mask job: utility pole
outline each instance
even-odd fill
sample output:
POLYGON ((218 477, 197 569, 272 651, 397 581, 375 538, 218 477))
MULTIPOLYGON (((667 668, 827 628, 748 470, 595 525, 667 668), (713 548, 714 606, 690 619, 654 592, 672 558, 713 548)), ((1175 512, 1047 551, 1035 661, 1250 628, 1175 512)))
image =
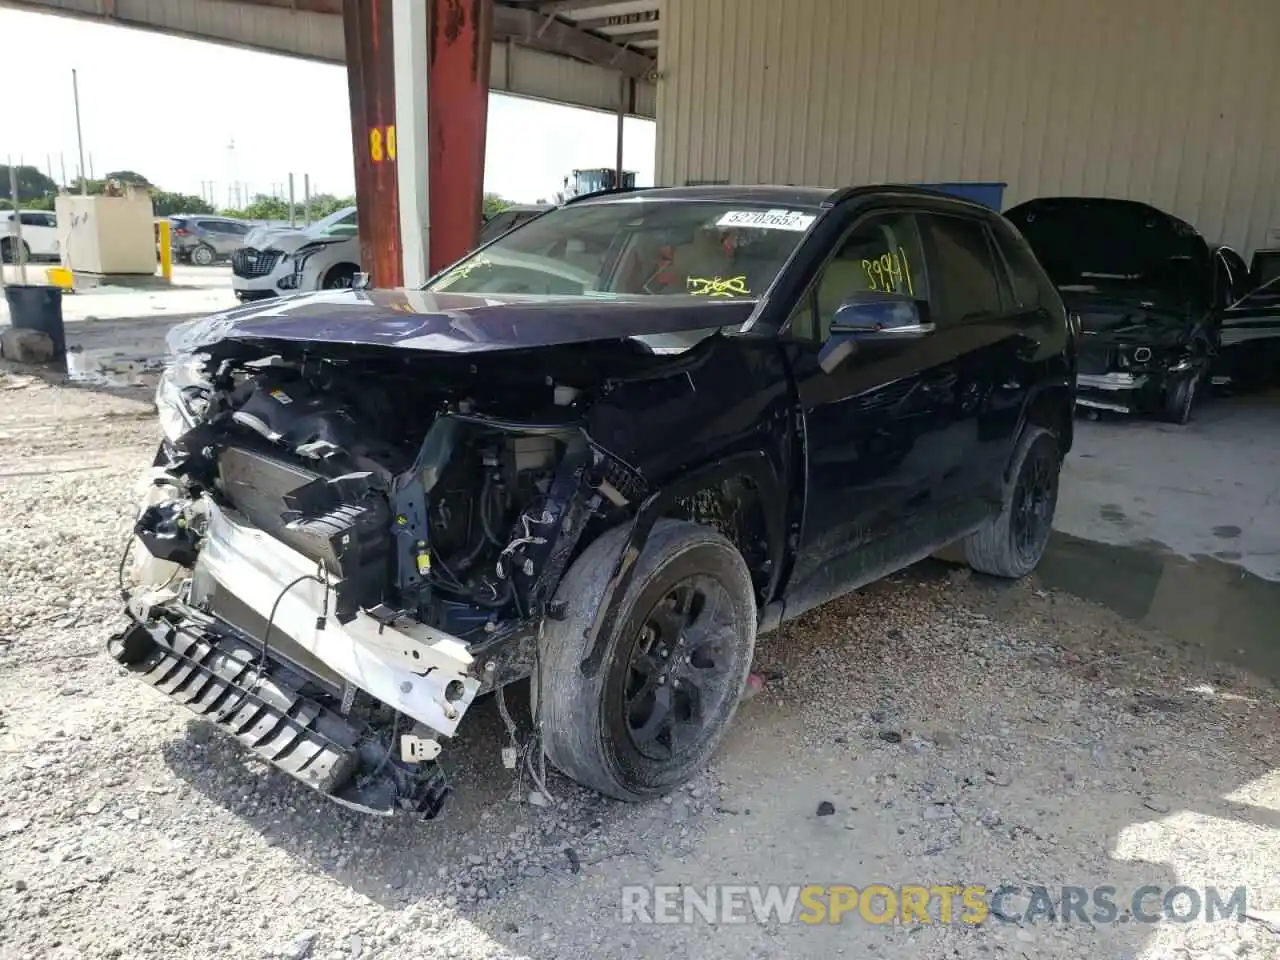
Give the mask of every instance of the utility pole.
POLYGON ((311 186, 309 173, 304 173, 304 216, 306 225, 309 226, 312 221, 311 194, 311 186))
POLYGON ((63 189, 67 189, 67 183, 65 161, 64 155, 61 151, 59 155, 60 161, 61 180, 60 184, 63 189))
POLYGON ((77 71, 73 67, 72 72, 73 94, 78 150, 79 154, 81 190, 82 195, 87 195, 87 181, 85 177, 85 158, 81 126, 77 71))
POLYGON ((291 171, 288 175, 288 193, 289 215, 289 224, 291 228, 296 227, 296 213, 295 200, 294 175, 291 171))

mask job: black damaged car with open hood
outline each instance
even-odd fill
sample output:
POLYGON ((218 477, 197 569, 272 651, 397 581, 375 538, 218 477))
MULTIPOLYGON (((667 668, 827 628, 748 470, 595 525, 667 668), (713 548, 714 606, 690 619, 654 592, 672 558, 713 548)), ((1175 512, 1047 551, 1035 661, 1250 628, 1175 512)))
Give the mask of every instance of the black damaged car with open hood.
POLYGON ((449 788, 440 754, 478 696, 494 693, 510 734, 502 760, 545 791, 544 757, 577 781, 624 800, 651 798, 691 777, 719 744, 744 686, 757 633, 961 539, 971 566, 996 576, 1021 577, 1038 563, 1051 527, 1061 459, 1072 443, 1075 358, 1064 305, 1018 232, 988 208, 913 188, 710 187, 635 191, 583 198, 540 216, 469 255, 418 290, 347 290, 303 294, 194 321, 170 335, 174 357, 156 392, 164 436, 120 571, 129 624, 109 642, 113 655, 146 682, 239 739, 250 750, 338 801, 367 811, 436 815, 449 788), (505 684, 531 677, 532 726, 517 725, 502 699, 505 684))
POLYGON ((1102 198, 1055 197, 1034 199, 1009 209, 1004 215, 1019 229, 1054 282, 1070 310, 1080 318, 1079 370, 1077 403, 1086 409, 1160 415, 1175 423, 1188 423, 1212 373, 1225 382, 1246 365, 1244 356, 1222 355, 1224 343, 1230 349, 1250 338, 1250 348, 1258 347, 1258 338, 1280 335, 1280 324, 1245 297, 1249 278, 1241 257, 1228 247, 1211 247, 1191 225, 1143 202, 1102 198))

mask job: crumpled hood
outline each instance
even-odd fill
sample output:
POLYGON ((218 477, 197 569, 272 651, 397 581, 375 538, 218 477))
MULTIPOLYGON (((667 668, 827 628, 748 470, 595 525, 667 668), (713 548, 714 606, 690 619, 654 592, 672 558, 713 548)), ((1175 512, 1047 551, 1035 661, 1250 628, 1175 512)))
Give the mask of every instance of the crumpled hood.
POLYGON ((510 295, 426 293, 417 289, 325 291, 276 299, 263 304, 253 304, 173 327, 167 338, 171 352, 179 355, 201 351, 223 341, 281 341, 390 348, 448 354, 492 352, 596 341, 637 340, 658 353, 681 353, 720 328, 742 326, 756 305, 751 301, 680 296, 594 297, 557 298, 510 295))

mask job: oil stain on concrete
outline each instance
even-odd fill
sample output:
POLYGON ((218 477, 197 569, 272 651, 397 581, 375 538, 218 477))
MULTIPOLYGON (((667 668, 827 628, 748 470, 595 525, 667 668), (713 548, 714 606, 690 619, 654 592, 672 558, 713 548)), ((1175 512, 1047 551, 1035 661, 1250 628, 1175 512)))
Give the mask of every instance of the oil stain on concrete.
POLYGON ((1055 532, 1036 574, 1046 587, 1066 592, 1101 605, 1142 626, 1156 630, 1177 641, 1202 648, 1217 658, 1243 667, 1280 681, 1280 582, 1268 581, 1226 561, 1231 556, 1183 558, 1154 541, 1130 546, 1110 545, 1055 532))

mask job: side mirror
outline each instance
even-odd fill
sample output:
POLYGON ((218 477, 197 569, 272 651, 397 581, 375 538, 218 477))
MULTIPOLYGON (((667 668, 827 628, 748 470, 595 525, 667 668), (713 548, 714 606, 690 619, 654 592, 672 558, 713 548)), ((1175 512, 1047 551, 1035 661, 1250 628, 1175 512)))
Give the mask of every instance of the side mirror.
POLYGON ((836 310, 831 325, 831 335, 851 335, 860 340, 881 340, 918 338, 932 332, 936 327, 925 318, 925 309, 921 302, 903 295, 861 292, 844 301, 836 310))
POLYGON ((861 342, 903 341, 917 339, 932 332, 935 325, 926 320, 924 311, 928 306, 904 295, 860 292, 843 302, 837 309, 832 319, 829 337, 820 350, 818 359, 821 370, 830 374, 856 352, 861 342))

